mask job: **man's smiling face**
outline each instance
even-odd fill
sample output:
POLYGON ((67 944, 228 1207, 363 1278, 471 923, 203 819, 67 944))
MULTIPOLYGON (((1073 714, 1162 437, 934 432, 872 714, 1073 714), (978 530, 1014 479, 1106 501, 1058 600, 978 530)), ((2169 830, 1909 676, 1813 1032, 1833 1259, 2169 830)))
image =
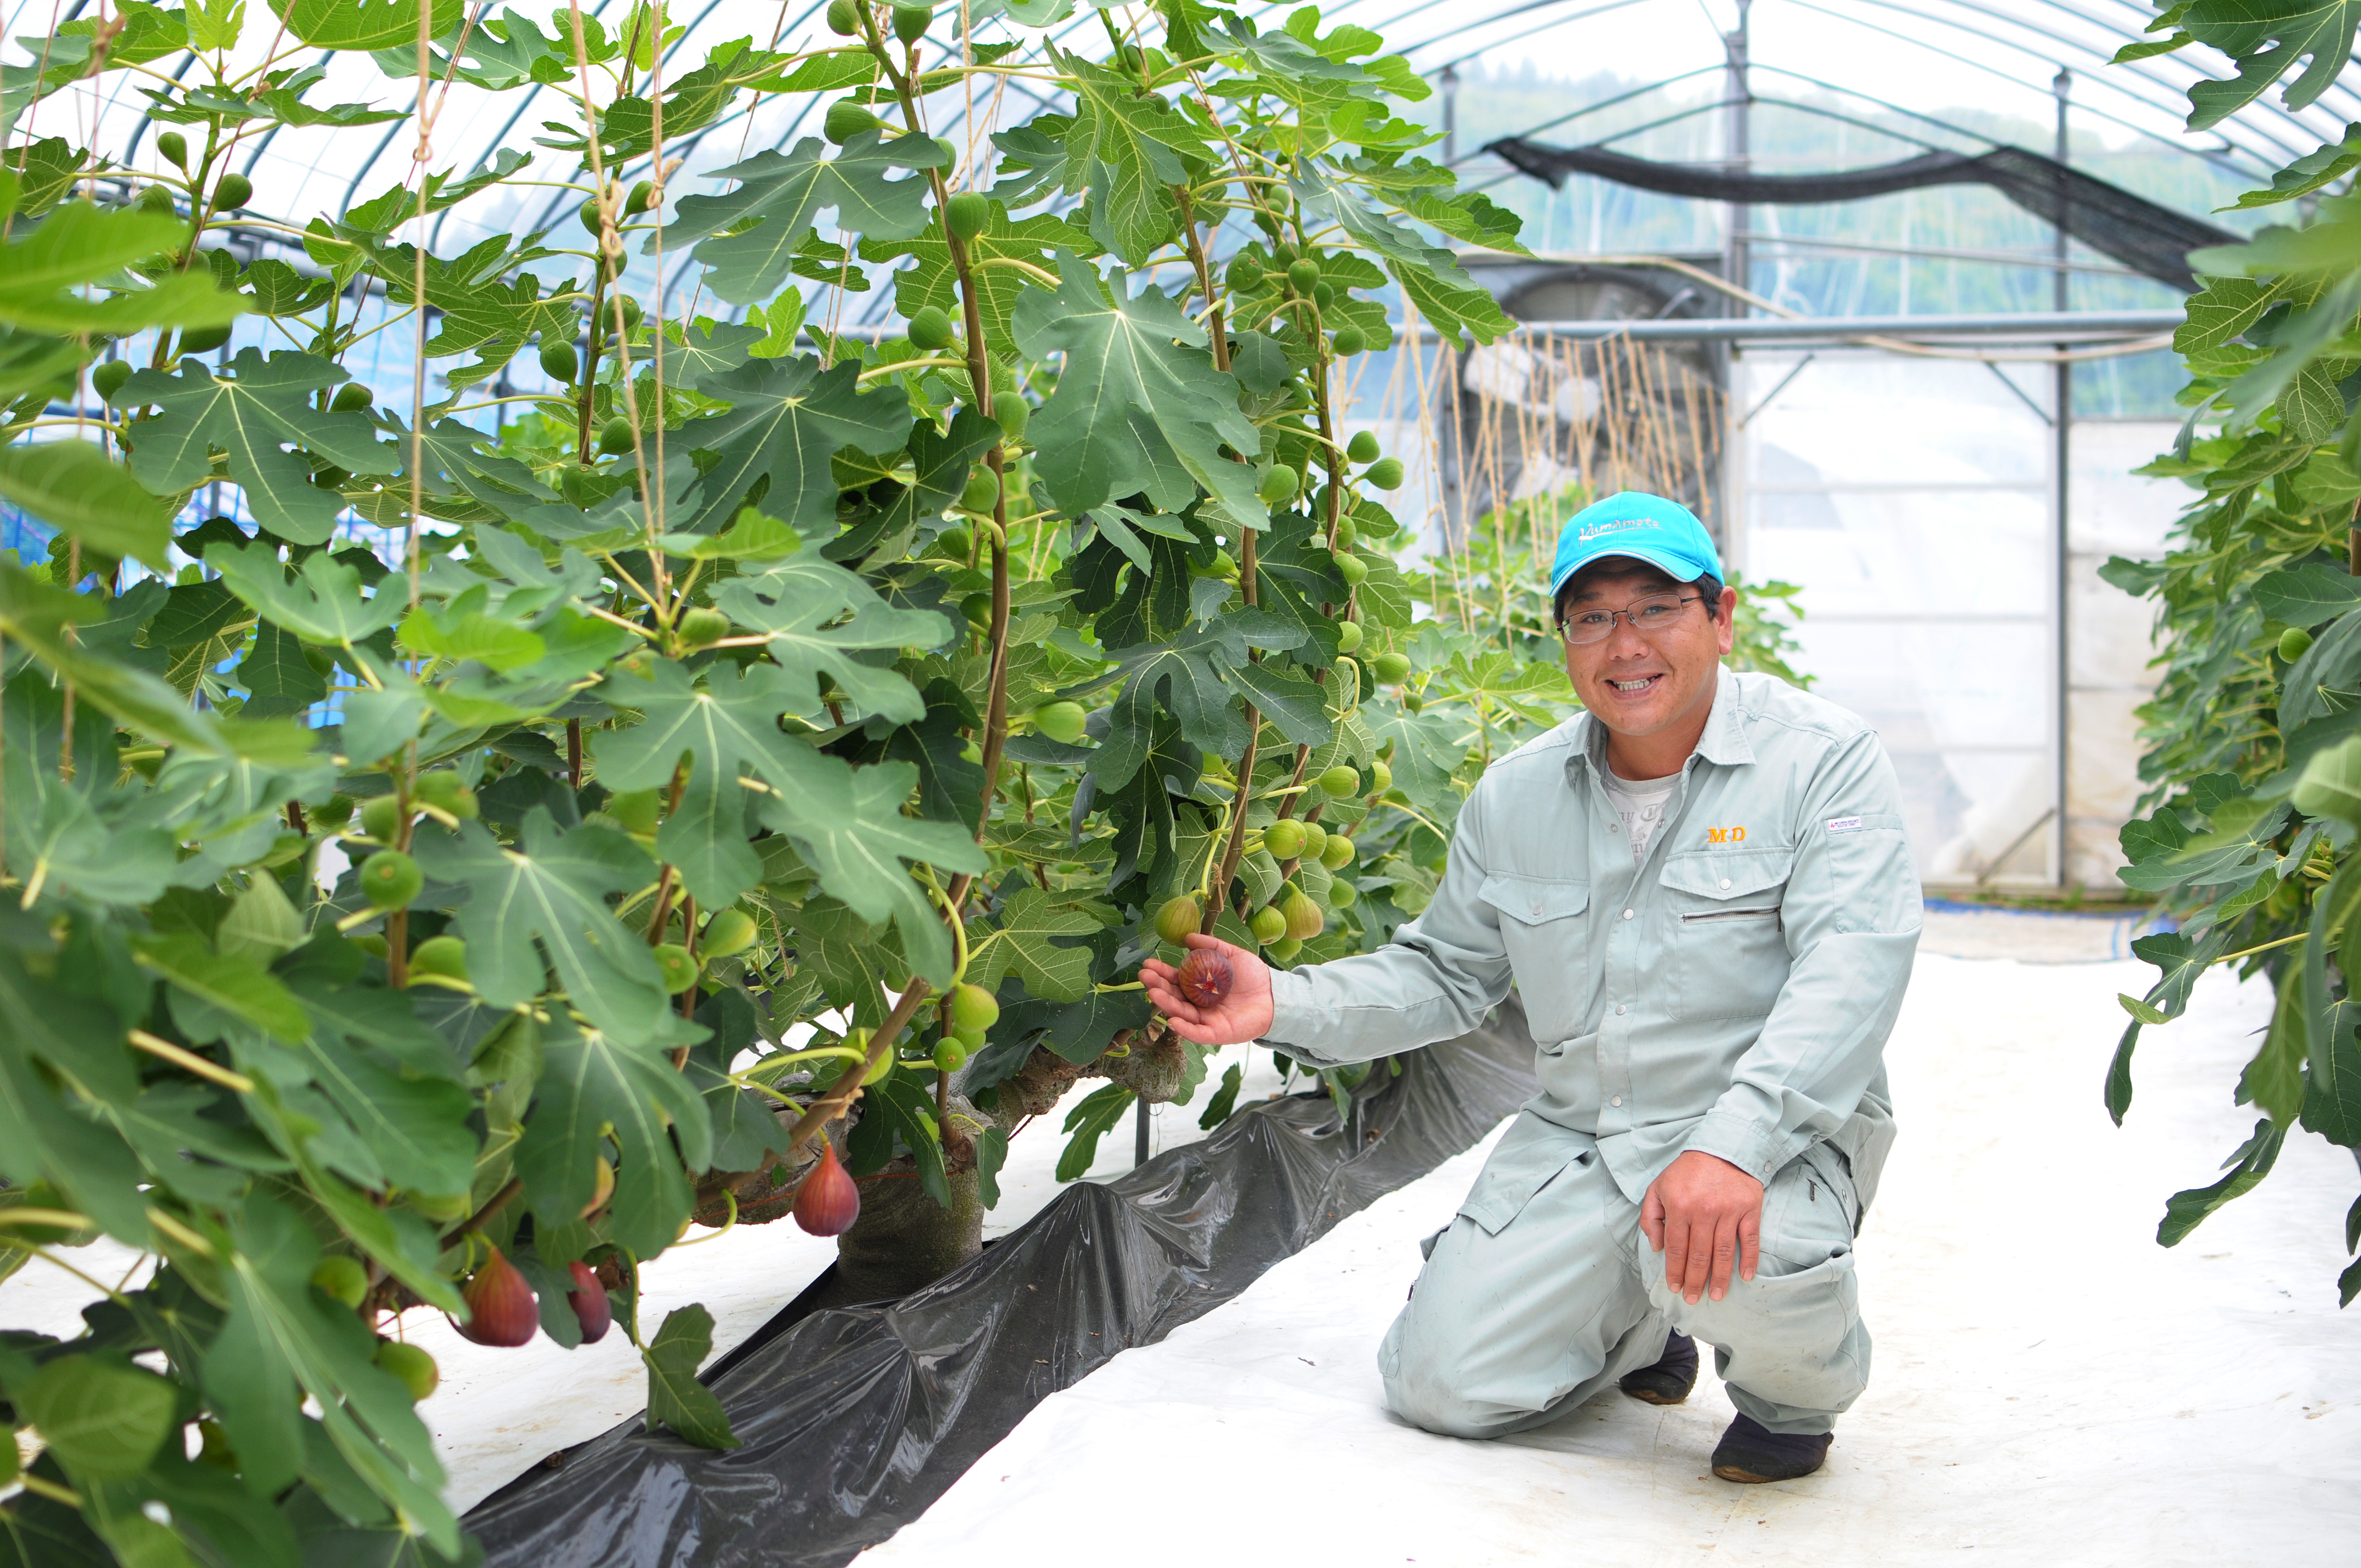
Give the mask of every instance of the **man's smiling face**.
POLYGON ((1607 560, 1578 574, 1565 588, 1560 609, 1569 618, 1589 612, 1619 611, 1649 596, 1675 593, 1688 599, 1668 628, 1643 635, 1619 615, 1609 636, 1598 641, 1566 646, 1566 672, 1584 705, 1616 736, 1632 741, 1685 731, 1690 746, 1701 731, 1716 691, 1719 658, 1732 648, 1735 592, 1725 587, 1709 619, 1699 585, 1679 583, 1644 563, 1622 558, 1607 560))

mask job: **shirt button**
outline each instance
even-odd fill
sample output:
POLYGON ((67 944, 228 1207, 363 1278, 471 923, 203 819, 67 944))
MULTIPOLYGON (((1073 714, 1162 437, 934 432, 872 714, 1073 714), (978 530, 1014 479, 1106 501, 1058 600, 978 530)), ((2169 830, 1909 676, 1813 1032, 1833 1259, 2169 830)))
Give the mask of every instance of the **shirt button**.
POLYGON ((1625 1004, 1618 1004, 1616 1010, 1617 1015, 1623 1015, 1627 1010, 1625 1004))
POLYGON ((1617 1096, 1610 1099, 1610 1105, 1616 1107, 1620 1107, 1622 1102, 1621 1097, 1617 1096))
POLYGON ((1628 920, 1633 918, 1635 913, 1632 909, 1627 908, 1622 912, 1621 918, 1628 920))
POLYGON ((1731 887, 1732 883, 1731 879, 1726 878, 1722 878, 1719 883, 1720 888, 1726 890, 1731 887))

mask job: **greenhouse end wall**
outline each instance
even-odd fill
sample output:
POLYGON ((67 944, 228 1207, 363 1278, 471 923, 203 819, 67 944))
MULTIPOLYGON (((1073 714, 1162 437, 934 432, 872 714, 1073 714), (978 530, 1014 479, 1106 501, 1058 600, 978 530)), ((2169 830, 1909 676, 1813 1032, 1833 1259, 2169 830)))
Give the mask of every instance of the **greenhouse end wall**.
POLYGON ((2059 543, 2055 374, 2049 364, 1908 356, 1864 347, 1741 352, 1730 367, 1738 431, 1735 561, 1751 580, 1783 579, 1802 587, 1801 667, 1817 677, 1816 690, 1877 726, 1900 773, 1921 876, 1933 890, 2076 888, 2115 894, 2116 833, 2138 795, 2136 709, 2150 687, 2147 610, 2096 577, 2109 554, 2158 553, 2180 499, 2178 487, 2131 474, 2170 440, 2173 426, 2154 422, 2074 422, 2070 427, 2068 548, 2059 543), (2062 599, 2067 656, 2059 657, 2062 599))

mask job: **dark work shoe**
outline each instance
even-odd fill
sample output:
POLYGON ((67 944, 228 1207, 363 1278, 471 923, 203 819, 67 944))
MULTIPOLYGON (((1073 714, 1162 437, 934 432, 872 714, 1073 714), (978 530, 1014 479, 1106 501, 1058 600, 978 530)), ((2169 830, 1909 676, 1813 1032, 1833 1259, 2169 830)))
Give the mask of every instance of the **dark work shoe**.
POLYGON ((1712 1473, 1719 1478, 1736 1483, 1755 1484, 1790 1480, 1811 1475, 1821 1468, 1832 1440, 1832 1433, 1808 1434, 1773 1433, 1744 1413, 1739 1413, 1722 1436, 1712 1456, 1712 1473))
POLYGON ((1618 1386, 1629 1396, 1658 1406, 1680 1405, 1693 1389, 1697 1377, 1699 1360, 1694 1339, 1675 1332, 1670 1333, 1663 1354, 1655 1364, 1623 1376, 1618 1386))

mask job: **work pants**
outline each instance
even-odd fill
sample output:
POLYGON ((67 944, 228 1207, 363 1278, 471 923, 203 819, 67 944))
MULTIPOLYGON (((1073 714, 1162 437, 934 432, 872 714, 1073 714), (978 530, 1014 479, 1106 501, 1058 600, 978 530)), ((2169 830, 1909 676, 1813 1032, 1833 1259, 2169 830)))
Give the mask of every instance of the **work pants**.
POLYGON ((1623 1194, 1589 1140, 1525 1114, 1501 1142, 1450 1227, 1427 1242, 1427 1263, 1378 1354, 1389 1406, 1428 1431, 1471 1438, 1494 1438, 1543 1423, 1660 1358, 1674 1329, 1715 1346, 1715 1366, 1736 1407, 1773 1432, 1824 1434, 1866 1387, 1872 1348, 1858 1307, 1853 1246, 1860 1206, 1843 1156, 1821 1145, 1776 1171, 1765 1192, 1756 1278, 1732 1277, 1724 1299, 1686 1302, 1664 1281, 1664 1260, 1640 1231, 1640 1208, 1623 1194))

